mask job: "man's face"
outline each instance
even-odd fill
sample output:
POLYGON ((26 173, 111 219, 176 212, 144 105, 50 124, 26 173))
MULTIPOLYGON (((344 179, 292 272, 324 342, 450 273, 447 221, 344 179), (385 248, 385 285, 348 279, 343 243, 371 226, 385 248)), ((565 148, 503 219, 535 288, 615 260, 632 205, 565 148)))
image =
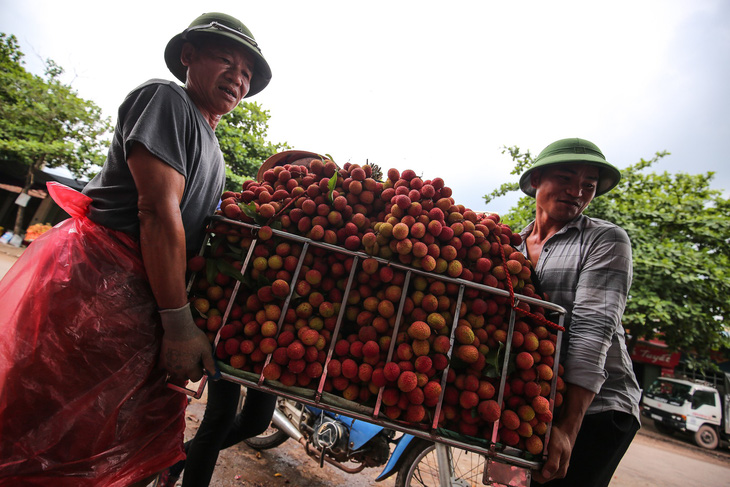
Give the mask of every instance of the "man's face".
POLYGON ((531 175, 531 185, 536 188, 536 205, 539 211, 543 212, 554 221, 566 223, 572 220, 582 213, 595 196, 599 177, 599 167, 577 163, 579 164, 559 164, 536 171, 531 175))
POLYGON ((187 91, 203 114, 220 117, 232 111, 249 91, 254 65, 253 57, 245 50, 234 42, 215 43, 209 42, 196 47, 188 43, 183 47, 182 56, 182 62, 188 68, 186 86, 187 91))

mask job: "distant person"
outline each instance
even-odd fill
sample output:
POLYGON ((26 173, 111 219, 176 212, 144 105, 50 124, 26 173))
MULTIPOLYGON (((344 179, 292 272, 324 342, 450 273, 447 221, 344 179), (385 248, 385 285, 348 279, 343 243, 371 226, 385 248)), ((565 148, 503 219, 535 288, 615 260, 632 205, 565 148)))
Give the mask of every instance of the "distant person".
POLYGON ((603 195, 617 185, 621 176, 617 168, 608 163, 599 148, 588 140, 573 138, 557 141, 547 146, 520 179, 521 190, 536 199, 536 219, 522 231, 523 242, 520 249, 533 263, 541 292, 547 293, 548 299, 566 309, 562 360, 567 391, 553 424, 548 445, 548 458, 542 470, 533 473, 536 485, 588 487, 608 486, 615 470, 640 426, 639 413, 640 390, 632 369, 621 322, 632 278, 632 255, 630 241, 625 231, 614 224, 585 216, 583 212, 595 197, 603 195))
MULTIPOLYGON (((101 171, 81 193, 53 185, 48 189, 72 217, 33 242, 0 284, 1 319, 0 332, 0 485, 98 486, 147 484, 153 475, 183 458, 186 397, 165 387, 166 379, 179 384, 216 372, 210 341, 195 324, 187 300, 185 274, 187 257, 198 250, 204 238, 204 219, 213 213, 223 190, 226 169, 214 130, 221 119, 244 99, 266 88, 272 73, 255 39, 243 23, 227 14, 209 13, 197 17, 186 30, 171 39, 165 50, 166 65, 185 86, 165 80, 151 80, 134 89, 122 103, 107 159, 101 171)), ((153 22, 133 35, 158 26, 153 22)))

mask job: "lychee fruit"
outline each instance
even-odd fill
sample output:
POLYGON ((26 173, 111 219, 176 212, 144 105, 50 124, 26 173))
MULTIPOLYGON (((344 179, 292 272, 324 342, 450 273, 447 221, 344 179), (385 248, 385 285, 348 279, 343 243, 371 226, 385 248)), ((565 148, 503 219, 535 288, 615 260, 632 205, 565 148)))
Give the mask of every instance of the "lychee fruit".
POLYGON ((399 389, 403 392, 409 392, 416 388, 418 384, 417 376, 414 372, 410 371, 405 371, 400 374, 397 380, 397 384, 399 389))
POLYGON ((456 350, 456 355, 459 359, 468 364, 476 363, 479 357, 479 352, 476 346, 470 345, 460 345, 456 350))
POLYGON ((485 421, 492 423, 500 419, 502 411, 497 401, 493 400, 484 400, 479 403, 478 408, 478 412, 481 418, 485 421))
POLYGON ((505 409, 502 413, 500 423, 506 428, 512 430, 517 430, 521 423, 520 419, 517 413, 509 409, 505 409))
POLYGON ((532 399, 531 405, 536 414, 545 414, 550 413, 550 407, 549 400, 545 397, 541 396, 537 396, 532 399))
POLYGON ((401 370, 397 363, 393 362, 389 362, 384 366, 383 371, 385 379, 389 382, 396 382, 401 374, 401 370))
POLYGON ((295 360, 301 359, 305 353, 305 348, 302 343, 298 341, 294 341, 289 345, 287 347, 287 355, 290 359, 295 360))
POLYGON ((430 337, 431 333, 431 329, 429 325, 425 322, 421 321, 415 321, 409 326, 408 331, 408 335, 412 338, 416 340, 426 340, 430 337))
POLYGON ((471 326, 467 325, 460 325, 456 327, 454 336, 457 342, 461 344, 471 345, 474 342, 475 336, 471 326))
POLYGON ((424 420, 426 415, 426 410, 422 405, 418 404, 410 404, 406 410, 406 414, 404 419, 408 422, 413 423, 418 423, 424 420))
POLYGON ((525 446, 528 452, 534 455, 538 455, 542 453, 543 449, 543 442, 541 438, 537 435, 533 435, 525 439, 525 446))
POLYGON ((347 359, 343 360, 341 365, 342 371, 342 376, 351 379, 355 378, 358 374, 359 368, 357 363, 352 359, 347 359))
POLYGON ((426 373, 432 368, 433 364, 431 358, 426 355, 422 355, 417 357, 414 363, 415 369, 417 372, 426 373))
POLYGON ((518 369, 525 370, 530 369, 534 364, 534 359, 531 353, 527 352, 520 352, 516 358, 516 365, 518 369))

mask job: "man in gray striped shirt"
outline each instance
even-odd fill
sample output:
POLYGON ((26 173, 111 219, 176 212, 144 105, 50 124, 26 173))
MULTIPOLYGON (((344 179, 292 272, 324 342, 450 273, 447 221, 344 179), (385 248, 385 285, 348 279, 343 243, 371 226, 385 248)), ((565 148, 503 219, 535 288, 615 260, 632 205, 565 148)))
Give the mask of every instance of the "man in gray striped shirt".
POLYGON ((534 473, 535 480, 554 486, 608 486, 615 470, 639 427, 639 410, 640 390, 633 372, 621 320, 632 278, 632 258, 630 241, 625 231, 612 223, 588 217, 582 214, 594 197, 602 195, 617 185, 620 179, 620 172, 606 160, 598 147, 586 140, 574 138, 558 140, 542 151, 531 168, 522 175, 520 185, 523 192, 536 198, 536 219, 522 231, 523 242, 519 249, 533 262, 540 291, 546 293, 548 300, 567 309, 561 361, 565 369, 564 379, 568 386, 563 403, 554 421, 548 447, 548 459, 542 470, 534 473))

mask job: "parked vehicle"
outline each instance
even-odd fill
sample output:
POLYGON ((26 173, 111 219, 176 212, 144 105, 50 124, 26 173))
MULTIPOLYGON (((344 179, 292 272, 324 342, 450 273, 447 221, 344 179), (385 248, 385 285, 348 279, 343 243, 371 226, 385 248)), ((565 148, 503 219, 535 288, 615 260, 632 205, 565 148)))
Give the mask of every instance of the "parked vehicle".
MULTIPOLYGON (((272 427, 263 434, 244 441, 251 447, 258 450, 275 448, 291 438, 299 442, 313 460, 318 461, 321 467, 326 462, 348 473, 356 474, 366 468, 384 467, 376 480, 381 481, 396 474, 395 486, 402 487, 421 485, 442 486, 439 476, 439 463, 437 457, 437 445, 409 434, 405 434, 367 422, 302 404, 292 400, 280 397, 272 421, 272 427)), ((487 462, 484 456, 463 450, 445 447, 451 465, 450 486, 455 487, 481 485, 487 462)), ((520 485, 529 485, 529 481, 520 485)))
MULTIPOLYGON (((642 414, 652 419, 658 431, 670 435, 676 432, 691 433, 696 444, 704 448, 711 449, 717 448, 721 441, 730 441, 730 398, 726 384, 713 385, 708 382, 659 377, 645 390, 642 401, 642 414)), ((728 382, 727 376, 724 383, 728 382)))

